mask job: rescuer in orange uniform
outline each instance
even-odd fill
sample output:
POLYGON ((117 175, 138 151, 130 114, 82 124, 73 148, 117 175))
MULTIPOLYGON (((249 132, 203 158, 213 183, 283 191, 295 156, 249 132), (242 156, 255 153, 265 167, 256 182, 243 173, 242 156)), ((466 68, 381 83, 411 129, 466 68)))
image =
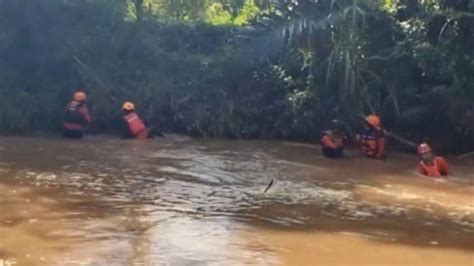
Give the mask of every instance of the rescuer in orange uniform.
POLYGON ((360 137, 361 148, 362 154, 369 158, 380 159, 384 159, 386 155, 385 152, 386 135, 386 131, 381 127, 381 120, 378 116, 374 115, 370 115, 365 118, 364 123, 365 121, 366 128, 365 132, 360 137))
POLYGON ((439 156, 434 156, 431 148, 427 143, 423 143, 418 146, 418 154, 422 160, 418 163, 417 172, 426 176, 432 177, 436 177, 447 176, 449 173, 449 168, 448 164, 444 158, 439 156))
POLYGON ((63 128, 63 133, 65 138, 75 138, 79 139, 83 137, 84 131, 87 126, 92 122, 91 116, 85 103, 87 98, 86 94, 82 91, 78 91, 74 93, 73 98, 67 105, 65 110, 63 128))
POLYGON ((337 120, 332 120, 330 126, 330 130, 323 132, 321 138, 320 143, 321 141, 321 147, 323 155, 328 158, 342 158, 344 155, 344 142, 346 138, 343 133, 342 124, 337 120))
POLYGON ((136 113, 135 109, 135 105, 131 102, 125 102, 122 107, 123 113, 123 119, 124 123, 123 130, 125 139, 126 138, 146 139, 152 137, 151 131, 148 125, 145 120, 144 120, 136 113))

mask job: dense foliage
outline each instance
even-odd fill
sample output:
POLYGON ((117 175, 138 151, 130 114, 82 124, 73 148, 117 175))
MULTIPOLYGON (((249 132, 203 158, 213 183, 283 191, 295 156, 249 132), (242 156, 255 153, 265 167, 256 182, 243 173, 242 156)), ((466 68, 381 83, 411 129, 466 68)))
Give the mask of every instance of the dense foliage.
POLYGON ((460 150, 474 147, 474 0, 342 0, 323 1, 307 0, 80 0, 0 1, 0 132, 7 134, 25 134, 37 131, 54 131, 59 129, 64 106, 74 89, 84 88, 90 96, 89 101, 95 120, 92 130, 99 132, 113 132, 120 117, 120 103, 126 99, 136 102, 141 112, 166 130, 205 136, 222 136, 236 138, 273 138, 316 139, 329 120, 338 117, 357 131, 362 113, 374 112, 382 115, 386 126, 417 141, 425 138, 442 146, 460 150))

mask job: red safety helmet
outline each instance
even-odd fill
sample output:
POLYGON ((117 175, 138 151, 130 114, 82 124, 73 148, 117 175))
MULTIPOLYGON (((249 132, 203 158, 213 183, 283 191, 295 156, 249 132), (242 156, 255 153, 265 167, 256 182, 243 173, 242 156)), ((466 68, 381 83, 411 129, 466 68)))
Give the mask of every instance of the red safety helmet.
POLYGON ((381 118, 376 115, 371 114, 373 115, 368 115, 365 119, 366 122, 373 127, 376 128, 380 127, 381 123, 381 118))

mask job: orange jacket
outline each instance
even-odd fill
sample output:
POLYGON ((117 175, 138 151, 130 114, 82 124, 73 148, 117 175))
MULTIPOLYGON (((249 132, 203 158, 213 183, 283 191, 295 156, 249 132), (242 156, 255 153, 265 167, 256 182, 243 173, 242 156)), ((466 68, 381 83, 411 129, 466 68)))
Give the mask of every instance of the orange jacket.
POLYGON ((337 149, 344 147, 343 138, 334 136, 334 134, 330 131, 326 131, 328 132, 324 132, 320 141, 323 148, 327 148, 336 150, 337 149))
POLYGON ((82 130, 85 126, 90 124, 92 121, 89 111, 85 104, 76 101, 72 101, 66 106, 65 115, 64 128, 72 130, 82 130))
POLYGON ((129 132, 132 138, 144 139, 148 138, 148 131, 145 124, 141 118, 135 112, 131 112, 129 113, 124 115, 124 119, 128 127, 129 132))
POLYGON ((426 164, 424 161, 420 161, 417 168, 417 172, 424 175, 431 177, 439 177, 448 175, 449 171, 449 167, 447 162, 446 161, 443 157, 438 157, 438 156, 433 159, 433 163, 430 165, 426 164))
POLYGON ((362 154, 366 156, 379 159, 384 158, 385 154, 385 134, 383 129, 379 128, 373 128, 366 131, 361 137, 361 144, 362 154))

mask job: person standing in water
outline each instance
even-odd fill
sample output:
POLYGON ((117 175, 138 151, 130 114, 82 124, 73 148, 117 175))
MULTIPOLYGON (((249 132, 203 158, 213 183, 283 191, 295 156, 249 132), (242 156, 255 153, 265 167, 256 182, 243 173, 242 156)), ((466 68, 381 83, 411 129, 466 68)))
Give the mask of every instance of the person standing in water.
POLYGON ((79 139, 83 137, 84 131, 87 126, 91 124, 92 120, 88 109, 85 102, 87 98, 86 94, 82 91, 76 91, 73 96, 72 100, 68 103, 65 110, 63 128, 63 134, 65 138, 72 138, 79 139))
POLYGON ((449 168, 448 164, 444 158, 440 156, 434 156, 431 147, 427 143, 423 143, 418 146, 418 154, 421 160, 417 167, 417 172, 423 175, 431 177, 438 177, 447 176, 449 173, 449 168))
POLYGON ((364 123, 366 128, 364 133, 359 138, 361 146, 361 150, 363 155, 369 158, 380 159, 385 159, 386 156, 385 151, 386 136, 386 132, 381 126, 381 120, 378 116, 374 115, 369 115, 364 119, 364 123))
POLYGON ((342 124, 337 120, 332 120, 330 124, 330 129, 322 133, 321 141, 321 147, 323 155, 328 158, 342 158, 344 155, 344 143, 345 137, 342 128, 342 124))
POLYGON ((153 137, 152 131, 149 126, 147 122, 139 116, 136 112, 134 103, 130 102, 126 102, 122 105, 123 115, 123 134, 124 138, 133 139, 133 138, 138 139, 145 139, 153 137))

